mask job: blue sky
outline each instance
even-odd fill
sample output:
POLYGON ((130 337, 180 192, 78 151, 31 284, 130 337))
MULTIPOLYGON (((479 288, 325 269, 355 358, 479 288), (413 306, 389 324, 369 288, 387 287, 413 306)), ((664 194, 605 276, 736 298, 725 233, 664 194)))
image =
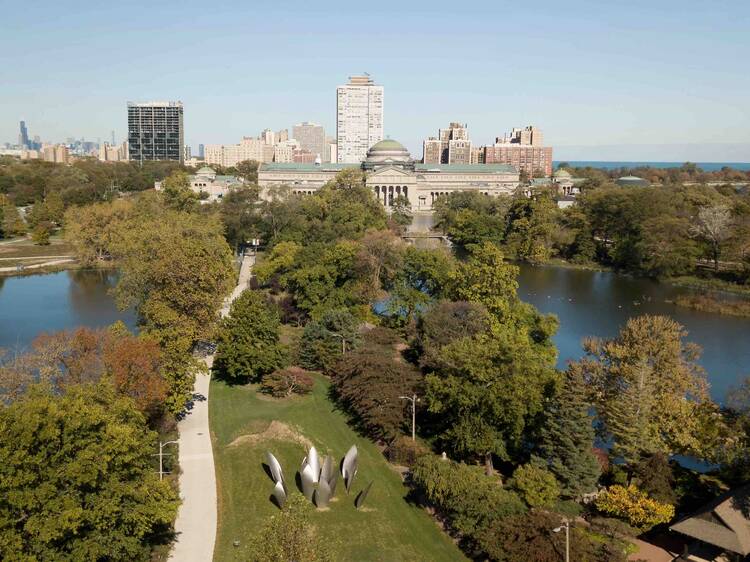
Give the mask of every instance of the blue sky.
POLYGON ((602 154, 645 160, 678 159, 683 151, 694 160, 750 160, 750 3, 746 0, 554 1, 421 2, 263 2, 136 2, 4 2, 0 22, 0 142, 16 142, 19 119, 26 119, 30 132, 52 142, 71 136, 107 140, 113 128, 119 141, 126 133, 126 100, 179 99, 184 102, 187 144, 231 143, 268 127, 278 130, 304 120, 321 122, 332 136, 335 132, 335 88, 350 75, 368 71, 385 89, 385 133, 421 155, 421 140, 454 119, 468 124, 473 142, 484 145, 514 126, 536 124, 564 159, 593 159, 602 154))

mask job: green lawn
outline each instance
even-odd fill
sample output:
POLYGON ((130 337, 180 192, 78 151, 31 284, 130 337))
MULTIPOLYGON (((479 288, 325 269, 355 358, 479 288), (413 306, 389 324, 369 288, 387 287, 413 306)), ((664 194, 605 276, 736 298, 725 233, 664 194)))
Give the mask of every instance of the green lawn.
MULTIPOLYGON (((287 481, 291 483, 306 452, 301 444, 287 437, 233 443, 238 437, 265 432, 272 421, 282 422, 304 439, 310 440, 322 455, 332 453, 338 463, 351 445, 356 444, 359 450, 359 472, 355 480, 351 497, 347 496, 341 479, 337 488, 336 499, 326 511, 313 510, 312 519, 321 535, 330 543, 338 561, 438 561, 467 560, 427 513, 404 499, 406 492, 400 477, 371 442, 355 433, 347 424, 345 418, 326 397, 327 381, 318 377, 313 395, 282 400, 259 398, 253 386, 231 387, 221 382, 212 381, 210 395, 210 419, 218 481, 219 525, 214 561, 221 562, 247 559, 243 547, 258 527, 279 510, 268 500, 274 485, 262 467, 266 450, 272 450, 282 465, 287 481), (371 480, 375 482, 362 510, 358 511, 353 508, 354 495, 371 480), (235 540, 240 540, 240 547, 232 546, 235 540)), ((292 484, 290 493, 301 493, 292 484)))

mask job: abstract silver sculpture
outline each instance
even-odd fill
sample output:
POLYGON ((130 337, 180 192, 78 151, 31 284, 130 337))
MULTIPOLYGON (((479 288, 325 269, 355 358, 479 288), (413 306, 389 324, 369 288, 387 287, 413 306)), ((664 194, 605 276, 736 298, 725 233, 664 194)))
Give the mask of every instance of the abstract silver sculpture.
MULTIPOLYGON (((353 482, 358 472, 358 450, 354 444, 346 454, 341 463, 340 472, 336 469, 333 456, 327 455, 321 460, 315 447, 311 446, 307 456, 303 458, 299 471, 300 487, 303 494, 306 498, 319 508, 326 508, 335 496, 339 475, 343 477, 347 493, 352 489, 353 482)), ((281 465, 274 455, 270 452, 266 452, 266 459, 272 478, 275 482, 272 498, 279 508, 283 507, 287 500, 288 492, 281 465)), ((362 506, 373 484, 371 481, 356 497, 354 503, 357 510, 362 506)))
POLYGON ((284 486, 283 482, 279 481, 274 485, 273 496, 278 507, 282 509, 286 502, 287 496, 284 486))
POLYGON ((313 496, 315 489, 315 483, 313 475, 313 471, 309 464, 305 464, 303 468, 300 473, 301 485, 303 494, 309 501, 313 502, 313 496))
POLYGON ((357 472, 358 464, 358 452, 355 444, 353 445, 346 454, 343 460, 341 469, 344 480, 347 493, 349 493, 352 484, 357 472))
POLYGON ((271 472, 272 477, 275 483, 284 482, 283 472, 280 464, 274 455, 270 452, 266 452, 266 457, 267 463, 271 472))
POLYGON ((319 457, 316 448, 312 445, 308 454, 307 460, 307 464, 311 467, 314 482, 317 483, 319 480, 321 470, 320 465, 319 457))
POLYGON ((328 505, 331 498, 331 490, 329 485, 327 481, 321 479, 315 492, 315 502, 316 507, 321 508, 326 508, 328 505))
POLYGON ((373 484, 372 480, 357 496, 355 500, 355 508, 358 509, 363 505, 366 498, 373 484))

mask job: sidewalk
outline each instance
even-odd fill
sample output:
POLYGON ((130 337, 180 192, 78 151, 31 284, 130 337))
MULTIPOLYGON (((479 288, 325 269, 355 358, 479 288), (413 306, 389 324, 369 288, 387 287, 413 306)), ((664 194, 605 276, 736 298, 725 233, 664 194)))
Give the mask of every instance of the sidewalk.
MULTIPOLYGON (((169 558, 172 562, 210 562, 213 557, 217 526, 217 495, 214 463, 209 424, 208 406, 210 374, 198 374, 195 381, 193 407, 178 424, 179 438, 179 462, 181 471, 179 479, 181 504, 175 524, 176 539, 169 558)), ((221 310, 222 318, 228 314, 231 302, 246 288, 252 274, 252 268, 255 262, 255 256, 246 256, 243 260, 240 271, 238 284, 225 302, 221 310)), ((213 356, 208 356, 205 361, 209 371, 213 361, 213 356)))

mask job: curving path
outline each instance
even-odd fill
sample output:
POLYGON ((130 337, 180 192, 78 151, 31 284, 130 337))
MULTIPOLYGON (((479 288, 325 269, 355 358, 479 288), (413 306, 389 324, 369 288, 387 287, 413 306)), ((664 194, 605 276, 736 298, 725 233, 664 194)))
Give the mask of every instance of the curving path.
MULTIPOLYGON (((179 462, 181 471, 179 481, 181 503, 175 524, 176 539, 169 558, 173 562, 210 562, 213 557, 217 526, 217 495, 215 473, 208 414, 210 374, 197 374, 195 382, 193 407, 178 424, 179 438, 179 462)), ((255 262, 255 256, 245 256, 242 262, 237 286, 223 304, 221 311, 221 317, 227 316, 232 301, 239 296, 247 286, 252 274, 252 268, 255 262)), ((205 359, 209 372, 213 361, 213 354, 205 359)))

